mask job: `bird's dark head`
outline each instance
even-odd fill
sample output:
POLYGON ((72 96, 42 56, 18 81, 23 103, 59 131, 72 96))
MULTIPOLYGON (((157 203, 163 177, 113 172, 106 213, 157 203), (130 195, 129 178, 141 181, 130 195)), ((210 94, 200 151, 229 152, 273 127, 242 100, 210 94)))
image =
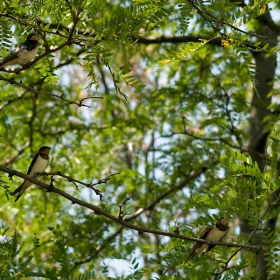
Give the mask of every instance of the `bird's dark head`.
POLYGON ((32 33, 34 34, 29 34, 26 39, 28 41, 29 40, 34 41, 38 41, 40 38, 38 34, 36 34, 32 33))
POLYGON ((48 155, 51 149, 51 147, 47 146, 43 146, 39 149, 39 153, 42 153, 48 155))
POLYGON ((221 217, 217 223, 216 222, 216 227, 222 230, 226 230, 228 228, 229 222, 227 218, 226 217, 222 217, 222 219, 221 217))

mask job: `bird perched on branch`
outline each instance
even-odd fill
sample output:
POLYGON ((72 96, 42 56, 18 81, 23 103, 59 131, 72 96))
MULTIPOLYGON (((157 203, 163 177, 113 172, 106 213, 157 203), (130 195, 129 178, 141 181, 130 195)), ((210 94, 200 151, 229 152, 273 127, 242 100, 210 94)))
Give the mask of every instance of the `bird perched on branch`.
POLYGON ((39 44, 38 41, 40 37, 36 34, 29 34, 24 42, 5 58, 1 60, 0 61, 0 69, 4 67, 9 65, 20 64, 25 64, 29 62, 34 59, 37 53, 39 48, 39 44))
MULTIPOLYGON (((206 226, 201 232, 198 238, 203 239, 207 241, 220 241, 227 236, 230 227, 228 226, 229 222, 227 218, 222 216, 214 226, 206 226)), ((191 251, 185 262, 187 262, 191 259, 198 254, 200 256, 208 252, 216 246, 214 245, 210 245, 203 243, 196 242, 191 250, 191 251)))
MULTIPOLYGON (((34 157, 29 167, 27 174, 31 176, 39 172, 44 172, 48 165, 50 159, 48 155, 51 149, 51 148, 47 146, 42 146, 34 157)), ((24 182, 11 194, 14 195, 18 194, 16 199, 15 202, 17 201, 26 190, 32 184, 29 180, 24 180, 24 182)))

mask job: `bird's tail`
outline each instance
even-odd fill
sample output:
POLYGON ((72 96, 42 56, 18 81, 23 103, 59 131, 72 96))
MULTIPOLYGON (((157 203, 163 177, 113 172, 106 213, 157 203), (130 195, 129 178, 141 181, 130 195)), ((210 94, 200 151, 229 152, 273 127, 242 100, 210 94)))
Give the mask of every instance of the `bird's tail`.
POLYGON ((186 263, 195 256, 195 254, 191 255, 193 254, 189 254, 184 263, 186 263))
POLYGON ((14 195, 18 194, 16 199, 15 202, 20 198, 25 191, 32 183, 28 181, 25 180, 12 194, 13 195, 14 195))
POLYGON ((17 198, 16 197, 15 202, 22 196, 23 192, 21 194, 19 191, 17 198))
POLYGON ((1 60, 0 61, 0 68, 6 67, 6 66, 10 65, 15 64, 15 59, 16 57, 12 54, 11 54, 5 58, 1 60))
POLYGON ((13 195, 13 196, 17 194, 18 194, 16 199, 15 202, 19 199, 23 192, 22 193, 23 186, 25 182, 25 181, 15 190, 13 191, 11 195, 13 195))
POLYGON ((24 183, 22 183, 19 187, 12 192, 11 195, 13 195, 13 196, 17 194, 18 192, 19 194, 22 188, 24 183))

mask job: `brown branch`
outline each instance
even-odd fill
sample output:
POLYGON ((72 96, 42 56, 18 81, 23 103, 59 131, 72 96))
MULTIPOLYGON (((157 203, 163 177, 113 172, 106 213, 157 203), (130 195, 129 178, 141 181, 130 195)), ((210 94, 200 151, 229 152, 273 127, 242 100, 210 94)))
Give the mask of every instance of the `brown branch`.
POLYGON ((203 42, 200 40, 208 40, 207 44, 210 44, 216 46, 222 46, 222 38, 216 37, 202 36, 204 35, 198 36, 191 35, 183 36, 170 36, 150 37, 144 37, 140 36, 128 35, 129 38, 142 44, 155 44, 168 43, 172 43, 176 44, 183 43, 195 42, 199 43, 203 42))
POLYGON ((16 176, 27 180, 47 190, 51 188, 51 192, 58 194, 63 197, 69 200, 74 204, 76 204, 94 211, 94 213, 101 215, 127 228, 129 228, 141 233, 151 233, 157 235, 166 236, 194 242, 205 243, 209 245, 217 245, 229 247, 236 247, 245 248, 251 250, 259 250, 263 247, 260 245, 258 246, 242 244, 223 242, 212 242, 205 240, 200 239, 186 236, 176 233, 172 232, 168 232, 147 228, 142 227, 132 224, 131 224, 124 220, 121 220, 117 217, 112 215, 101 208, 76 198, 68 194, 61 190, 46 184, 38 180, 32 176, 29 176, 25 174, 15 170, 2 166, 0 166, 0 170, 4 172, 9 174, 9 177, 16 176))
POLYGON ((58 172, 42 172, 38 173, 39 175, 48 176, 53 176, 51 177, 58 176, 67 179, 68 181, 73 183, 76 187, 77 190, 78 188, 79 187, 75 184, 77 183, 87 187, 88 188, 93 189, 96 194, 96 195, 100 196, 100 199, 101 201, 103 196, 102 193, 99 189, 94 188, 94 186, 101 184, 107 183, 107 181, 109 181, 111 177, 121 173, 118 172, 113 174, 112 174, 102 179, 98 180, 98 182, 96 183, 85 183, 76 179, 75 179, 70 176, 62 174, 60 171, 56 171, 58 172))
POLYGON ((169 134, 163 135, 161 136, 164 137, 170 137, 174 135, 186 135, 198 140, 205 141, 218 141, 232 148, 251 155, 257 155, 263 158, 267 158, 262 154, 255 151, 239 147, 227 141, 226 139, 218 137, 216 138, 204 137, 198 136, 187 131, 186 127, 184 127, 184 131, 182 132, 179 131, 175 132, 174 131, 169 134))
MULTIPOLYGON (((104 91, 105 95, 109 94, 110 90, 109 92, 109 87, 106 80, 105 74, 102 68, 102 66, 100 62, 100 57, 98 54, 96 58, 96 63, 99 70, 100 71, 101 79, 102 82, 104 87, 104 91)), ((113 114, 113 109, 112 112, 111 114, 113 114)))
MULTIPOLYGON (((202 36, 189 35, 185 36, 162 36, 158 37, 154 36, 149 37, 137 36, 132 34, 128 34, 126 38, 131 38, 132 40, 136 42, 136 41, 142 44, 150 44, 171 43, 180 43, 197 42, 201 43, 201 39, 210 41, 207 43, 214 45, 221 46, 222 39, 214 36, 213 37, 200 35, 202 36)), ((90 32, 83 29, 77 29, 76 32, 80 35, 93 38, 97 36, 99 34, 96 32, 90 32)), ((69 31, 69 28, 60 24, 52 23, 53 24, 49 24, 49 28, 53 28, 52 29, 64 31, 65 30, 69 31)))
MULTIPOLYGON (((57 69, 63 67, 63 66, 71 64, 75 59, 72 55, 70 58, 64 60, 59 62, 59 64, 55 65, 56 70, 57 69)), ((76 56, 78 56, 85 52, 86 52, 86 50, 82 48, 76 52, 75 55, 76 56)))
POLYGON ((12 68, 1 68, 0 70, 9 73, 18 73, 26 69, 27 69, 38 61, 43 58, 49 54, 57 51, 61 49, 66 46, 68 46, 76 42, 75 41, 75 40, 68 41, 68 38, 65 42, 58 46, 54 48, 47 50, 33 59, 32 61, 26 64, 21 66, 22 67, 12 68))
POLYGON ((220 20, 214 16, 214 15, 207 11, 207 9, 203 7, 201 8, 199 8, 196 4, 194 0, 188 0, 188 1, 197 11, 206 21, 213 22, 213 20, 218 23, 228 26, 233 29, 241 33, 248 35, 252 37, 256 37, 268 40, 270 39, 266 36, 263 36, 255 33, 251 33, 241 29, 231 24, 226 21, 222 20, 220 20), (206 15, 208 16, 205 16, 206 15))
POLYGON ((36 94, 42 95, 46 95, 54 98, 58 98, 68 103, 69 104, 73 104, 79 106, 77 107, 82 107, 82 106, 90 108, 91 107, 82 103, 82 102, 87 99, 101 99, 104 97, 98 97, 92 96, 84 98, 81 101, 77 102, 72 101, 67 99, 63 97, 64 94, 59 95, 50 93, 42 92, 35 89, 29 86, 27 86, 20 82, 15 81, 15 79, 13 78, 7 78, 1 75, 0 76, 0 80, 6 81, 12 85, 13 84, 18 85, 18 86, 36 94))
POLYGON ((76 28, 77 24, 79 20, 79 16, 83 10, 83 7, 81 2, 77 12, 75 13, 71 5, 69 0, 65 0, 69 8, 72 18, 73 24, 70 30, 69 36, 68 37, 68 41, 71 41, 76 28))
MULTIPOLYGON (((207 44, 210 44, 216 46, 222 46, 222 39, 229 37, 226 35, 222 35, 222 37, 217 37, 216 35, 210 36, 199 35, 199 36, 194 35, 178 36, 161 36, 157 37, 155 36, 145 37, 141 36, 137 36, 133 34, 127 34, 127 38, 131 39, 135 42, 147 45, 150 44, 156 44, 169 43, 178 44, 183 43, 196 42, 201 43, 201 40, 208 40, 207 44)), ((96 32, 90 32, 83 29, 77 29, 76 32, 80 35, 93 38, 99 34, 96 32)), ((69 28, 60 24, 53 23, 49 25, 49 28, 52 28, 56 30, 69 30, 69 28)), ((237 29, 238 31, 247 35, 259 37, 266 39, 269 38, 262 36, 253 33, 249 33, 238 28, 232 25, 230 26, 234 29, 237 29)), ((251 48, 252 52, 256 47, 248 42, 246 40, 243 44, 251 48)), ((230 25, 226 22, 216 20, 220 23, 230 25)), ((102 38, 99 40, 102 41, 102 38)))
MULTIPOLYGON (((127 221, 129 221, 135 218, 145 211, 150 211, 162 200, 172 193, 182 189, 187 184, 192 180, 195 178, 196 178, 207 171, 208 169, 207 167, 203 167, 195 171, 194 170, 180 183, 172 187, 163 193, 157 198, 149 205, 147 207, 138 209, 133 215, 125 219, 127 221)), ((216 163, 212 163, 212 167, 214 164, 216 163)))
POLYGON ((19 18, 17 18, 13 16, 9 13, 0 13, 0 18, 3 17, 9 18, 10 19, 16 23, 19 23, 20 25, 27 26, 35 28, 37 27, 33 25, 28 22, 25 21, 19 18))
MULTIPOLYGON (((157 198, 149 205, 148 206, 143 208, 139 208, 134 214, 128 217, 125 217, 124 220, 128 222, 134 219, 143 213, 147 211, 151 211, 159 202, 172 193, 183 188, 187 183, 196 178, 207 171, 209 169, 205 168, 201 168, 201 169, 194 171, 193 171, 180 183, 179 184, 172 187, 157 198)), ((76 263, 76 266, 83 264, 91 260, 97 256, 102 250, 106 248, 106 244, 110 243, 109 242, 108 240, 112 240, 120 233, 121 233, 124 228, 124 226, 122 226, 113 234, 107 238, 100 248, 97 249, 91 256, 84 260, 76 263)), ((212 167, 213 165, 215 163, 212 163, 212 167)), ((178 233, 180 232, 176 232, 174 233, 178 233)))
POLYGON ((42 35, 39 37, 43 40, 45 49, 48 51, 50 51, 50 49, 51 49, 47 40, 46 39, 46 33, 41 27, 41 23, 42 23, 40 19, 38 17, 36 21, 39 32, 38 30, 39 35, 42 35))
POLYGON ((129 199, 130 201, 130 198, 126 198, 120 206, 119 204, 119 213, 118 217, 121 221, 122 220, 124 219, 124 216, 129 215, 131 214, 125 214, 122 209, 122 207, 126 204, 129 199))

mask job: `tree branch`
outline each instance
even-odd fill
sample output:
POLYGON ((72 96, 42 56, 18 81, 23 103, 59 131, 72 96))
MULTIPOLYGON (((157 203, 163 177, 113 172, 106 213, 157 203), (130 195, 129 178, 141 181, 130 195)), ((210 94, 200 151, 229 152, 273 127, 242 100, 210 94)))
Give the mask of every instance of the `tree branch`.
POLYGON ((157 235, 166 236, 194 242, 205 243, 209 245, 217 245, 229 247, 238 247, 251 250, 259 250, 263 247, 261 245, 257 246, 242 244, 233 243, 225 242, 212 242, 205 240, 186 236, 173 232, 168 232, 147 228, 142 227, 129 223, 123 219, 119 219, 119 218, 92 204, 85 202, 70 195, 61 190, 46 184, 36 179, 35 177, 27 175, 18 171, 2 166, 0 166, 0 170, 4 172, 9 174, 9 177, 16 176, 27 180, 47 190, 51 190, 51 192, 58 194, 63 197, 69 200, 74 204, 77 204, 86 208, 91 209, 95 213, 103 216, 121 225, 139 232, 140 233, 151 233, 157 235))
POLYGON ((63 174, 59 171, 55 172, 41 172, 37 173, 40 175, 47 176, 53 176, 51 177, 58 176, 66 179, 70 182, 73 182, 77 188, 77 185, 74 183, 77 183, 87 187, 88 188, 93 189, 96 194, 96 195, 100 196, 100 199, 101 201, 103 196, 102 193, 99 189, 94 188, 94 186, 101 184, 107 183, 110 179, 112 177, 115 175, 120 174, 119 172, 112 174, 102 179, 98 180, 98 182, 96 183, 85 183, 76 179, 75 179, 70 176, 65 175, 63 174))
POLYGON ((23 84, 20 82, 15 81, 15 79, 13 78, 7 78, 1 75, 0 76, 0 80, 6 81, 12 85, 13 84, 18 85, 18 86, 36 94, 42 95, 46 95, 54 98, 58 98, 64 101, 69 104, 73 104, 78 106, 79 107, 86 107, 90 108, 91 107, 83 103, 83 101, 87 99, 101 99, 104 97, 100 97, 90 96, 82 99, 78 102, 75 102, 64 98, 63 96, 64 94, 59 95, 50 93, 42 92, 35 89, 29 86, 27 86, 23 84))
MULTIPOLYGON (((170 187, 170 189, 163 193, 150 204, 144 208, 140 208, 133 214, 128 217, 124 217, 124 220, 128 222, 136 218, 147 211, 151 211, 158 203, 172 193, 183 188, 187 183, 196 178, 207 171, 208 169, 204 167, 201 168, 197 170, 194 170, 180 183, 174 186, 170 187)), ((114 233, 107 238, 102 245, 93 252, 93 254, 86 259, 79 262, 76 262, 75 266, 77 266, 81 264, 83 264, 90 261, 98 255, 102 250, 106 248, 106 244, 107 244, 120 234, 124 228, 124 226, 122 226, 114 233)))
POLYGON ((269 40, 269 37, 260 35, 256 33, 251 33, 241 29, 223 20, 219 20, 219 19, 209 12, 207 10, 204 6, 201 5, 199 6, 203 6, 200 8, 195 2, 197 1, 192 0, 188 0, 188 1, 206 21, 209 21, 210 23, 214 21, 218 23, 222 24, 231 28, 241 33, 243 33, 252 37, 256 37, 264 39, 269 40), (208 16, 205 16, 206 15, 208 16))
MULTIPOLYGON (((263 221, 265 218, 265 217, 269 211, 271 205, 272 204, 268 203, 268 207, 267 208, 264 212, 259 219, 257 224, 254 229, 251 233, 245 244, 251 243, 252 238, 254 237, 263 221)), ((221 269, 221 270, 215 273, 215 278, 213 279, 218 279, 218 276, 222 274, 224 272, 230 269, 228 266, 233 257, 243 248, 239 248, 233 253, 225 263, 225 264, 221 269)), ((263 246, 261 246, 261 250, 263 250, 263 246)))

